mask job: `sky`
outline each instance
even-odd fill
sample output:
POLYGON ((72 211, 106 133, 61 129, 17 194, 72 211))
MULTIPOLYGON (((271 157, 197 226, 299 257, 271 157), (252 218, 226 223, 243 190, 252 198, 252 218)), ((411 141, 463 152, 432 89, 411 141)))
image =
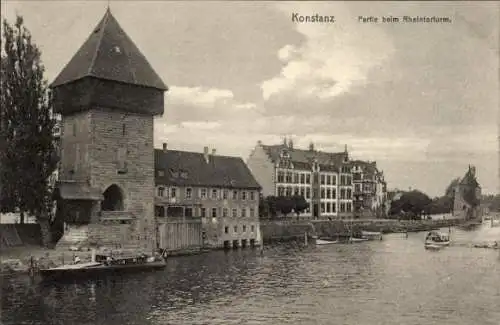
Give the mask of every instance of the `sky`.
MULTIPOLYGON (((375 161, 384 174, 389 188, 422 190, 431 196, 442 195, 452 179, 464 175, 470 163, 476 166, 478 179, 485 193, 499 193, 499 88, 499 4, 495 2, 282 2, 110 1, 112 13, 170 89, 165 96, 165 114, 155 119, 155 146, 160 148, 165 141, 169 148, 201 152, 204 146, 216 149, 218 154, 240 156, 246 160, 259 139, 265 144, 280 144, 284 136, 292 137, 295 147, 307 148, 311 141, 321 150, 339 152, 347 145, 352 158, 375 161), (358 16, 397 17, 404 15, 450 17, 452 23, 360 23, 358 16), (291 20, 294 13, 301 15, 320 15, 335 16, 335 23, 302 23, 291 20)), ((1 1, 2 17, 12 22, 16 13, 23 16, 36 44, 41 48, 47 79, 51 82, 82 44, 105 13, 108 1, 1 1)))

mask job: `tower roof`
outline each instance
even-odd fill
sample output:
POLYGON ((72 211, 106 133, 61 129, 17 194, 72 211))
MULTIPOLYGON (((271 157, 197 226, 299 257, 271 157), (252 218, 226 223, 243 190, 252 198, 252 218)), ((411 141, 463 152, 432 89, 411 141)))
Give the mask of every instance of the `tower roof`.
POLYGON ((154 88, 161 90, 167 90, 168 88, 163 82, 134 43, 120 26, 108 8, 104 16, 88 38, 69 62, 55 79, 50 87, 55 87, 81 79, 85 77, 91 77, 154 88))

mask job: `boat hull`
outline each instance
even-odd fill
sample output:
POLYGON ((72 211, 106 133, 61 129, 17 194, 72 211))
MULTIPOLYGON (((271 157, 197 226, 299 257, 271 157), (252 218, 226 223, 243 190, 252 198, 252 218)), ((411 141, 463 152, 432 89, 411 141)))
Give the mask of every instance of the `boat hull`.
POLYGON ((426 242, 425 244, 425 248, 428 249, 438 249, 446 247, 450 245, 450 242, 426 242))
POLYGON ((318 239, 316 241, 316 245, 329 245, 338 243, 338 241, 330 241, 318 239))
POLYGON ((166 261, 157 261, 143 264, 106 265, 102 264, 103 265, 79 268, 64 268, 44 269, 40 270, 40 275, 44 281, 61 280, 73 280, 71 279, 94 278, 104 276, 115 275, 125 273, 141 272, 143 271, 164 269, 166 266, 166 261))

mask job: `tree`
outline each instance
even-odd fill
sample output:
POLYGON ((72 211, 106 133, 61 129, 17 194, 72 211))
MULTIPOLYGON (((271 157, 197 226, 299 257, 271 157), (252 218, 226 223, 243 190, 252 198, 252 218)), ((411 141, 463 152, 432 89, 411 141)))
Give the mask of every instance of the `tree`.
POLYGON ((276 210, 282 213, 285 217, 290 213, 291 213, 294 207, 294 203, 290 197, 280 196, 279 195, 276 199, 276 210))
POLYGON ((404 215, 408 215, 412 217, 420 217, 424 213, 429 213, 430 205, 432 201, 426 194, 417 190, 413 190, 402 194, 399 200, 393 201, 391 204, 390 214, 395 215, 403 214, 404 215))
POLYGON ((291 199, 293 203, 293 209, 297 216, 297 217, 310 206, 303 196, 299 195, 294 195, 291 199))
POLYGON ((22 222, 26 213, 36 216, 41 228, 44 243, 50 243, 50 229, 49 225, 52 203, 50 186, 48 182, 49 177, 55 169, 57 164, 53 134, 54 122, 48 85, 44 77, 44 67, 41 61, 41 53, 36 44, 32 42, 31 34, 23 24, 22 16, 18 16, 13 26, 3 19, 1 64, 0 75, 1 85, 0 102, 1 132, 0 136, 3 140, 0 156, 0 172, 1 176, 0 207, 1 212, 20 212, 22 222))

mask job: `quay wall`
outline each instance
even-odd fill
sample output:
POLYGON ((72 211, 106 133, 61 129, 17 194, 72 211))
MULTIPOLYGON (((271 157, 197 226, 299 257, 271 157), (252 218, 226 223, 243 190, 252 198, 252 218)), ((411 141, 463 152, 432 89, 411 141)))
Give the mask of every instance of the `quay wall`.
POLYGON ((263 240, 265 243, 298 239, 303 240, 304 234, 315 235, 319 237, 338 237, 349 236, 350 232, 356 233, 362 230, 367 231, 375 231, 384 233, 411 232, 428 231, 440 228, 459 225, 463 220, 454 219, 436 220, 394 220, 382 219, 364 220, 360 219, 347 222, 338 220, 317 220, 305 221, 299 220, 295 221, 287 220, 275 220, 261 221, 260 226, 263 240))

